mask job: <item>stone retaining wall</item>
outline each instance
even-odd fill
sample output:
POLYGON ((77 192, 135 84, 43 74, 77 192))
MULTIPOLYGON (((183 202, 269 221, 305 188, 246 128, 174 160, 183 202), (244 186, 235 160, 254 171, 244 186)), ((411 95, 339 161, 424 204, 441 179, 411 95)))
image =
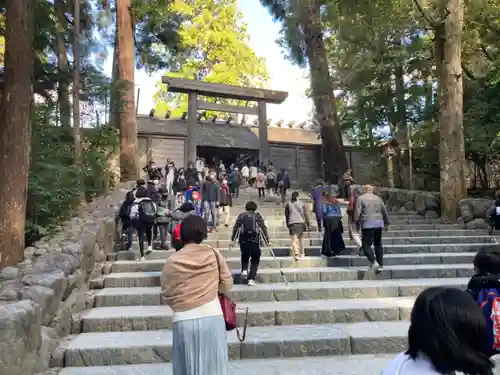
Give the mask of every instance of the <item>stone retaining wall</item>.
POLYGON ((463 222, 467 229, 487 229, 490 227, 489 220, 488 220, 494 201, 490 199, 484 198, 467 198, 460 201, 459 205, 460 213, 461 213, 460 222, 463 222))
MULTIPOLYGON (((392 212, 414 212, 427 218, 438 218, 440 215, 440 197, 438 192, 413 191, 402 189, 379 187, 375 187, 375 193, 381 197, 386 204, 388 210, 392 212)), ((463 223, 466 229, 486 229, 491 228, 488 220, 494 201, 486 198, 465 198, 459 202, 460 217, 458 218, 457 223, 463 223)), ((361 195, 363 190, 362 185, 352 185, 357 195, 361 195)))
MULTIPOLYGON (((375 187, 375 193, 381 197, 385 203, 388 211, 395 212, 415 212, 420 215, 430 218, 438 218, 440 215, 440 200, 438 192, 413 191, 411 190, 381 187, 375 187)), ((352 187, 358 196, 362 194, 363 190, 363 185, 353 185, 352 187)))
POLYGON ((24 250, 25 260, 16 267, 7 267, 0 272, 0 375, 30 375, 44 371, 49 367, 51 355, 59 343, 59 339, 71 333, 73 315, 87 308, 87 296, 89 280, 101 276, 108 252, 112 251, 116 234, 115 215, 127 191, 134 184, 128 183, 121 185, 107 197, 102 197, 89 204, 80 214, 67 222, 56 235, 42 239, 24 250))

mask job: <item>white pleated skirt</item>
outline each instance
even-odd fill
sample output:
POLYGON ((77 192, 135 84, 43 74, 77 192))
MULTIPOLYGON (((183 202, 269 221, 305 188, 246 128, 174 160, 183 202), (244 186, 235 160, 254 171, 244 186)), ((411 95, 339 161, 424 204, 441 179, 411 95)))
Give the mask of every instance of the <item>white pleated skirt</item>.
POLYGON ((173 322, 173 375, 229 375, 228 353, 228 349, 225 324, 223 316, 219 315, 173 322))

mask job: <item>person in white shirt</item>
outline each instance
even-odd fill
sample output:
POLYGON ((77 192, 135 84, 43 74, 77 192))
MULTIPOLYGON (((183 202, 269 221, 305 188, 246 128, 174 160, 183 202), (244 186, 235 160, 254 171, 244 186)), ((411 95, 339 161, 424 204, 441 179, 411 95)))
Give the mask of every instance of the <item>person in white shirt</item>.
POLYGON ((244 165, 241 170, 241 173, 243 178, 243 182, 246 183, 248 182, 249 176, 249 169, 247 165, 244 165))
POLYGON ((488 326, 480 308, 470 294, 457 288, 434 287, 425 290, 418 296, 412 309, 410 327, 408 333, 408 349, 394 358, 383 371, 381 375, 455 375, 459 373, 482 375, 492 374, 493 363, 490 359, 491 351, 488 342, 488 326))

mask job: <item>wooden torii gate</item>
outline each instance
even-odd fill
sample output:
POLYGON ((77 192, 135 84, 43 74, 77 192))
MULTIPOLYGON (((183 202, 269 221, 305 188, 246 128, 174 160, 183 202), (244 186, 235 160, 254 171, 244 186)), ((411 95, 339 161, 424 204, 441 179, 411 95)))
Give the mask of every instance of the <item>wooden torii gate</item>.
POLYGON ((197 154, 196 132, 197 130, 197 114, 198 110, 206 110, 230 113, 235 113, 258 116, 259 136, 259 160, 267 166, 270 158, 270 149, 268 140, 267 119, 267 112, 266 107, 267 103, 280 104, 289 96, 287 92, 253 88, 247 88, 238 86, 184 79, 164 76, 161 81, 167 85, 169 92, 188 94, 187 140, 187 151, 188 161, 195 161, 197 154), (198 99, 198 95, 208 97, 242 100, 248 101, 257 102, 257 107, 247 107, 213 103, 209 103, 198 99))

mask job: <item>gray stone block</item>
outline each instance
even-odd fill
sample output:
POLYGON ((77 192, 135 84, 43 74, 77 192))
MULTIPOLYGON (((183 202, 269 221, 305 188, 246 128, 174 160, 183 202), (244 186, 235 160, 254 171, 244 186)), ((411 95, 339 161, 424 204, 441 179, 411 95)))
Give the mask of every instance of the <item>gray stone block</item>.
MULTIPOLYGON (((413 305, 414 298, 372 298, 368 299, 343 299, 312 301, 271 302, 238 303, 238 319, 241 325, 244 321, 243 309, 248 308, 248 325, 253 326, 263 326, 309 324, 326 324, 346 322, 379 321, 406 319, 413 305)), ((124 306, 96 308, 83 313, 80 318, 82 322, 83 332, 144 331, 167 329, 171 329, 173 313, 169 307, 157 305, 158 306, 124 306)))
POLYGON ((38 362, 38 351, 42 343, 42 335, 41 328, 43 320, 43 313, 41 307, 34 302, 26 300, 0 306, 0 325, 2 328, 0 331, 0 373, 3 375, 21 375, 32 374, 36 367, 38 362))
MULTIPOLYGON (((269 375, 370 375, 380 375, 389 362, 395 356, 392 354, 379 354, 375 355, 357 355, 318 357, 283 358, 275 359, 263 359, 230 361, 230 375, 252 375, 256 374, 269 375)), ((122 366, 111 366, 87 368, 64 368, 58 375, 172 375, 172 367, 170 363, 162 363, 160 364, 126 365, 122 366)))
MULTIPOLYGON (((249 359, 303 357, 310 357, 314 356, 373 352, 378 353, 391 353, 400 351, 406 342, 408 322, 363 322, 365 323, 308 325, 253 327, 247 331, 246 342, 239 342, 234 331, 228 334, 229 359, 249 359)), ((155 331, 90 333, 81 334, 70 343, 65 354, 65 366, 95 366, 129 364, 157 363, 171 360, 172 351, 172 332, 167 330, 155 331)))

